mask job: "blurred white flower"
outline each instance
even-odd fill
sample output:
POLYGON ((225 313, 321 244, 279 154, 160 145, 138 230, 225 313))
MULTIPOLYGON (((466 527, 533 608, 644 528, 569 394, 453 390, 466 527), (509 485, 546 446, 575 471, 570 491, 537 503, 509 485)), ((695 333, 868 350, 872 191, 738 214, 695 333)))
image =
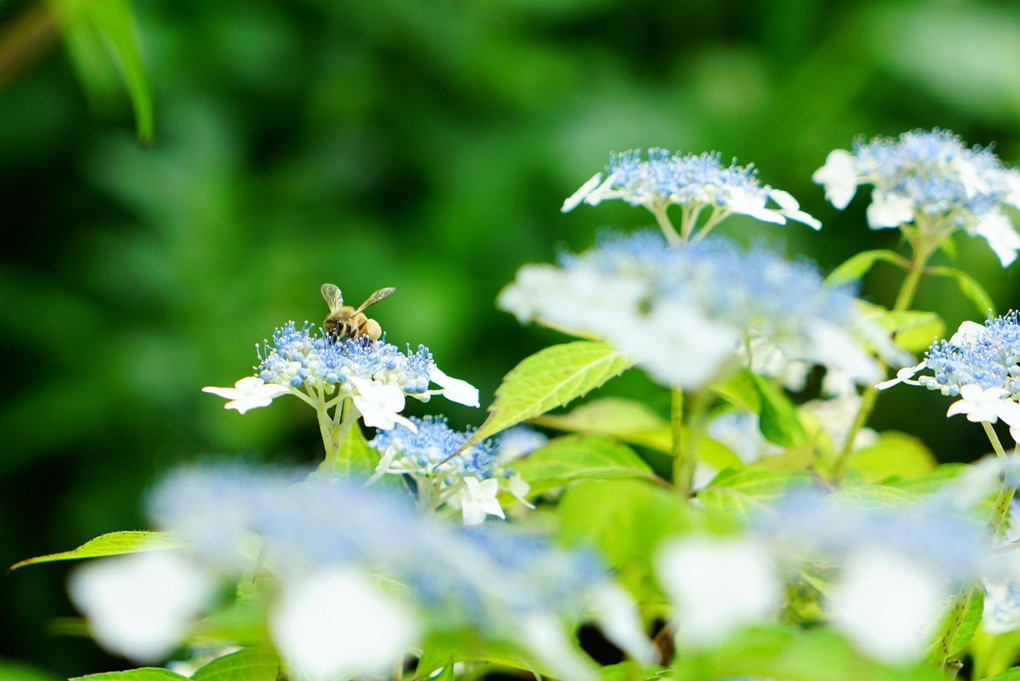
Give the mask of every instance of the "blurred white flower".
POLYGON ((781 602, 781 582, 772 558, 766 548, 754 539, 737 537, 692 537, 667 544, 656 557, 656 569, 659 580, 676 609, 677 634, 684 642, 694 646, 710 646, 721 642, 742 627, 771 617, 776 613, 781 602))
POLYGON ((81 565, 70 575, 68 587, 71 600, 85 614, 93 637, 104 649, 142 663, 152 663, 165 659, 182 641, 193 622, 212 594, 213 579, 176 551, 153 551, 101 559, 81 565))
POLYGON ((640 616, 633 600, 628 592, 614 582, 606 581, 594 587, 592 591, 593 609, 601 629, 605 636, 633 659, 644 664, 654 664, 657 658, 656 649, 644 632, 640 616))
POLYGON ((553 676, 568 681, 596 681, 599 677, 595 670, 595 665, 588 659, 579 654, 565 633, 562 621, 551 613, 533 613, 521 618, 516 634, 521 643, 535 655, 551 671, 553 676))
POLYGON ((380 590, 364 575, 350 568, 335 567, 324 569, 294 584, 284 583, 280 600, 270 613, 269 626, 271 636, 287 667, 295 677, 318 681, 326 681, 362 676, 386 676, 418 640, 421 632, 416 613, 399 600, 380 590))
POLYGON ((464 525, 474 525, 482 523, 487 515, 493 515, 502 518, 506 518, 497 498, 499 487, 498 479, 492 478, 482 481, 474 477, 465 477, 463 486, 457 493, 455 499, 450 501, 455 505, 460 507, 462 512, 464 525))
POLYGON ((927 645, 926 628, 934 624, 951 589, 949 581, 920 563, 888 550, 865 547, 847 558, 841 578, 831 593, 834 624, 866 654, 892 664, 907 664, 917 660, 927 645))
POLYGON ((251 409, 268 406, 275 398, 290 391, 286 386, 274 384, 266 384, 261 378, 249 376, 236 381, 234 388, 226 388, 207 386, 202 388, 203 392, 214 394, 229 400, 225 405, 225 409, 234 409, 242 414, 251 409))

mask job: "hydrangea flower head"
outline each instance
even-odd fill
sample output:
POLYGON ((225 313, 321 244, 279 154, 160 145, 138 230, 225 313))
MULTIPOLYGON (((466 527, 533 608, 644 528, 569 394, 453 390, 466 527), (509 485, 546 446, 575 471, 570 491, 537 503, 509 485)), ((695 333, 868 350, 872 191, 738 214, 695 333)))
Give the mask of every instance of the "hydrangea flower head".
POLYGON ((267 405, 278 395, 290 393, 315 404, 351 398, 368 426, 391 430, 397 423, 413 429, 412 423, 398 413, 404 409, 405 395, 427 402, 434 394, 441 394, 453 401, 470 406, 478 406, 478 391, 465 382, 448 376, 437 367, 428 348, 423 345, 402 352, 394 345, 363 336, 336 340, 322 333, 313 325, 307 322, 299 328, 294 322, 288 322, 257 348, 259 363, 255 368, 256 376, 242 379, 232 388, 207 387, 202 390, 230 399, 226 406, 243 413, 249 409, 267 405), (429 388, 434 382, 439 388, 429 388))
POLYGON ((738 166, 735 161, 725 166, 717 152, 681 155, 659 148, 650 148, 644 158, 640 149, 612 154, 606 173, 597 173, 563 203, 562 211, 567 212, 581 203, 596 205, 604 200, 620 199, 632 205, 644 207, 660 218, 670 205, 681 205, 685 211, 681 235, 666 229, 667 239, 686 240, 690 235, 701 210, 709 206, 714 212, 702 229, 703 233, 730 214, 743 214, 767 222, 783 224, 790 218, 818 230, 822 224, 799 208, 799 204, 789 193, 761 184, 753 166, 738 166), (770 200, 776 206, 768 208, 770 200))
POLYGON ((521 500, 528 490, 527 484, 501 463, 494 442, 487 440, 464 447, 474 430, 458 431, 451 428, 444 417, 427 416, 423 418, 411 417, 415 428, 379 432, 370 443, 382 456, 376 475, 388 474, 406 475, 413 479, 420 504, 429 510, 446 503, 462 509, 465 524, 479 524, 488 514, 504 517, 502 508, 496 498, 501 486, 521 500))
MULTIPOLYGON (((307 617, 319 618, 326 632, 346 632, 366 615, 357 606, 401 593, 404 607, 386 607, 384 622, 410 610, 429 619, 422 626, 457 629, 467 627, 502 640, 515 640, 542 656, 545 645, 570 654, 556 663, 587 667, 566 638, 562 618, 576 620, 587 611, 605 606, 605 593, 614 593, 604 629, 613 640, 636 656, 645 655, 648 643, 633 607, 621 609, 620 588, 611 581, 601 563, 592 554, 559 548, 545 538, 499 524, 462 528, 416 512, 405 496, 388 486, 367 486, 353 480, 314 476, 300 483, 302 472, 253 470, 234 465, 193 467, 175 471, 151 495, 149 509, 157 526, 190 543, 195 561, 222 574, 239 575, 251 569, 271 571, 280 587, 281 600, 270 606, 270 633, 292 665, 333 671, 357 659, 360 671, 374 670, 374 657, 363 659, 341 643, 328 650, 306 647, 322 637, 302 625, 307 617), (558 639, 533 640, 521 633, 520 622, 544 619, 557 623, 558 639), (364 578, 378 578, 402 588, 381 594, 365 588, 364 578), (312 584, 320 588, 326 606, 316 605, 312 584), (259 536, 262 549, 250 551, 252 534, 259 536), (346 608, 353 608, 350 620, 337 620, 346 608)), ((417 636, 417 626, 398 637, 374 643, 388 656, 417 636)), ((553 665, 560 677, 580 680, 587 677, 553 665)), ((369 618, 364 625, 374 632, 383 622, 369 618)))
POLYGON ((1002 209, 1006 206, 1020 207, 1020 171, 1004 166, 989 148, 965 146, 960 138, 948 131, 936 129, 930 131, 916 130, 905 133, 895 139, 878 137, 869 141, 855 140, 852 151, 837 149, 829 154, 823 167, 814 172, 813 180, 825 187, 826 197, 836 208, 843 209, 853 197, 858 185, 873 184, 872 201, 867 210, 868 224, 873 229, 914 226, 923 237, 938 242, 957 229, 985 238, 1004 266, 1013 261, 1020 246, 1020 237, 1002 209))
MULTIPOLYGON (((594 248, 582 254, 561 256, 559 265, 526 265, 500 294, 498 304, 524 321, 537 319, 552 326, 602 338, 628 354, 657 380, 666 384, 696 389, 746 362, 749 340, 752 350, 763 345, 786 358, 848 371, 858 382, 871 382, 881 376, 879 364, 858 344, 857 335, 867 335, 871 344, 882 344, 881 335, 858 314, 854 298, 847 290, 825 286, 817 268, 804 262, 791 262, 762 249, 744 251, 728 241, 716 239, 670 247, 656 232, 644 231, 629 235, 605 233, 594 248)), ((887 341, 879 347, 890 361, 902 363, 902 355, 887 341)))

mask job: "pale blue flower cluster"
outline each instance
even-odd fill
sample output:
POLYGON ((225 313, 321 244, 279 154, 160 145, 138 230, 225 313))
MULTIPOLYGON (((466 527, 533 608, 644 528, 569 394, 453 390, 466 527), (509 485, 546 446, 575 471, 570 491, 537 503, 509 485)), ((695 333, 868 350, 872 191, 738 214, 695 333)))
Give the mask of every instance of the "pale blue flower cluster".
POLYGON ((826 196, 839 210, 848 204, 861 184, 873 184, 872 201, 867 210, 868 225, 874 229, 914 225, 921 239, 936 245, 957 228, 985 238, 1004 266, 1013 261, 1020 246, 1020 238, 1004 211, 1005 206, 1020 207, 1020 172, 1003 165, 990 149, 964 146, 960 138, 948 131, 935 129, 931 131, 918 130, 905 133, 896 139, 880 137, 867 141, 855 140, 852 152, 840 149, 830 152, 824 166, 813 174, 814 181, 825 186, 826 196))
MULTIPOLYGON (((411 416, 410 420, 416 425, 416 432, 406 428, 380 432, 368 443, 384 456, 391 459, 388 472, 393 472, 432 477, 451 483, 458 478, 473 476, 483 480, 492 477, 497 472, 498 461, 492 440, 484 440, 458 452, 475 430, 458 431, 451 429, 445 416, 428 416, 421 418, 411 416)), ((510 471, 500 471, 510 475, 510 471)))
POLYGON ((877 347, 890 362, 903 364, 903 355, 856 310, 854 297, 844 288, 826 286, 816 267, 803 261, 793 262, 761 248, 745 251, 728 241, 710 238, 691 245, 671 246, 653 230, 628 234, 603 233, 596 246, 585 253, 562 255, 559 265, 527 265, 518 272, 516 280, 502 291, 497 303, 523 321, 537 319, 552 326, 605 339, 628 354, 658 381, 693 389, 758 356, 779 353, 786 362, 795 360, 845 370, 861 384, 880 379, 882 369, 857 339, 877 347))
POLYGON ((293 321, 275 330, 271 340, 266 340, 258 350, 260 362, 256 369, 257 375, 265 382, 298 388, 305 386, 315 389, 331 391, 334 386, 343 386, 353 377, 399 386, 404 393, 419 397, 428 391, 431 376, 436 367, 430 352, 423 344, 404 354, 395 345, 362 337, 334 340, 316 332, 316 326, 307 322, 299 329, 293 321))
POLYGON ((154 490, 149 501, 149 513, 158 527, 188 541, 199 559, 227 573, 266 569, 282 580, 296 580, 330 565, 351 565, 395 579, 410 587, 416 600, 427 607, 431 618, 445 626, 473 626, 490 633, 513 622, 505 617, 531 612, 582 615, 588 591, 608 579, 604 569, 593 554, 557 548, 541 537, 520 533, 506 525, 464 529, 417 513, 403 494, 382 486, 366 486, 350 479, 314 477, 302 482, 303 472, 254 470, 234 465, 183 468, 170 475, 154 490), (260 538, 262 547, 257 558, 250 551, 251 536, 260 538))
POLYGON ((843 562, 853 553, 871 549, 899 554, 958 583, 977 578, 986 567, 992 547, 983 525, 948 503, 935 502, 895 507, 876 505, 865 499, 855 499, 851 489, 844 496, 807 493, 792 495, 768 511, 758 515, 753 522, 754 532, 774 547, 779 554, 813 562, 843 562))
MULTIPOLYGON (((768 222, 783 224, 789 218, 818 229, 821 225, 817 220, 800 210, 797 201, 786 192, 761 184, 753 166, 738 166, 735 161, 725 166, 718 152, 680 155, 661 148, 650 148, 645 159, 639 149, 611 154, 605 179, 600 171, 564 202, 562 210, 569 211, 581 203, 596 205, 604 200, 620 199, 632 205, 644 207, 661 217, 669 205, 682 205, 686 212, 681 232, 685 241, 691 234, 700 209, 711 206, 715 212, 709 220, 706 230, 730 214, 743 214, 768 222), (770 200, 776 204, 776 208, 766 207, 770 200)), ((667 238, 673 231, 667 230, 667 238)))
POLYGON ((950 396, 958 396, 963 385, 979 385, 982 389, 999 388, 1004 390, 1005 396, 1014 399, 1020 396, 1020 322, 1016 311, 1011 311, 1005 315, 988 319, 983 327, 973 323, 949 339, 937 339, 928 349, 923 367, 931 370, 933 375, 918 376, 917 383, 925 387, 950 396))

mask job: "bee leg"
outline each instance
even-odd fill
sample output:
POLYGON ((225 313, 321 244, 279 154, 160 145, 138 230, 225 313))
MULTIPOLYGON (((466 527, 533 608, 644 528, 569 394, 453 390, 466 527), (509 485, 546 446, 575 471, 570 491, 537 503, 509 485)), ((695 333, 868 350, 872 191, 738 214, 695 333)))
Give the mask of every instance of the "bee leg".
POLYGON ((382 333, 380 325, 373 319, 367 319, 360 328, 361 332, 369 337, 373 341, 377 341, 382 333))

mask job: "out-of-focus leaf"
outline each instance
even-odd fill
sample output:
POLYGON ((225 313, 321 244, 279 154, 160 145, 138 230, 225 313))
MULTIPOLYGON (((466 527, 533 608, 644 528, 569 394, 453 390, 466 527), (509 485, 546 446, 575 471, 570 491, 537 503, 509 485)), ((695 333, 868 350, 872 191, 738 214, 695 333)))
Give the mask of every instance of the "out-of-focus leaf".
POLYGON ((933 472, 937 463, 933 455, 920 439, 907 434, 893 431, 886 431, 881 434, 876 442, 852 453, 849 462, 849 467, 858 471, 870 482, 879 482, 891 477, 904 478, 914 478, 933 472))
POLYGON ((668 422, 645 404, 636 400, 616 397, 609 397, 590 401, 565 414, 541 416, 533 421, 537 425, 573 432, 602 435, 667 453, 671 450, 672 438, 668 422))
POLYGON ((762 434, 770 441, 785 447, 799 446, 808 443, 808 436, 796 413, 796 408, 783 391, 766 379, 749 372, 751 380, 760 397, 759 426, 762 434))
POLYGON ((927 349, 933 340, 944 335, 945 329, 945 323, 938 314, 931 312, 907 310, 909 311, 884 311, 874 318, 881 326, 893 334, 896 344, 910 352, 916 353, 927 349))
POLYGON ((506 375, 497 391, 487 419, 464 446, 477 442, 525 420, 533 418, 582 396, 630 367, 632 363, 627 357, 607 343, 596 341, 576 341, 546 348, 523 360, 506 375))
POLYGON ((375 468, 380 458, 378 452, 368 445, 357 422, 352 425, 339 449, 337 459, 332 470, 334 474, 344 477, 349 477, 353 475, 359 475, 365 477, 369 476, 375 468))
POLYGON ((993 300, 976 279, 961 270, 950 267, 931 267, 925 271, 932 275, 949 277, 955 280, 962 294, 974 303, 978 313, 983 318, 990 314, 994 316, 996 307, 993 300))
POLYGON ((812 475, 804 471, 772 471, 759 468, 742 467, 724 470, 706 487, 698 491, 697 497, 705 506, 720 512, 735 512, 742 514, 767 506, 783 496, 794 490, 811 488, 813 481, 812 475))
POLYGON ((852 256, 835 268, 826 279, 826 285, 840 285, 861 279, 878 261, 885 261, 904 269, 909 268, 909 261, 899 254, 888 250, 871 250, 858 253, 852 256))
POLYGON ((118 76, 128 92, 135 115, 137 138, 144 144, 151 142, 154 132, 154 111, 151 93, 142 58, 140 41, 130 0, 48 0, 61 20, 69 52, 83 82, 96 96, 102 97, 108 94, 110 81, 118 76))
POLYGON ((532 486, 529 492, 533 495, 580 480, 602 480, 624 478, 656 479, 652 470, 635 452, 625 445, 608 438, 596 436, 567 436, 552 440, 546 445, 535 450, 514 464, 514 469, 532 486))
POLYGON ((33 564, 57 561, 111 556, 138 552, 185 548, 185 543, 164 533, 149 531, 119 531, 101 535, 72 550, 26 559, 11 566, 11 570, 33 564))
POLYGON ((0 658, 0 681, 62 681, 63 677, 52 673, 44 669, 13 660, 5 659, 0 658))

